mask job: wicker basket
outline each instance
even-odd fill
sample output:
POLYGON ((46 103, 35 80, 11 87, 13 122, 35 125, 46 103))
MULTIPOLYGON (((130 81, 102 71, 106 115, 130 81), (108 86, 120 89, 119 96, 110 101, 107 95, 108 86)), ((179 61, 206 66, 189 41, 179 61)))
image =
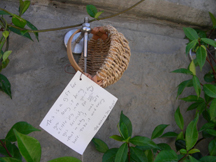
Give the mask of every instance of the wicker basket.
MULTIPOLYGON (((100 80, 101 80, 100 84, 102 87, 106 87, 114 83, 120 79, 123 73, 127 68, 130 60, 130 54, 131 56, 129 44, 123 34, 118 32, 115 28, 110 25, 108 25, 103 27, 106 32, 107 32, 108 36, 109 37, 105 40, 100 39, 96 40, 92 39, 88 42, 88 48, 87 69, 87 73, 88 73, 93 76, 96 75, 99 81, 100 80)), ((69 60, 74 69, 83 72, 84 66, 84 60, 83 55, 81 56, 78 65, 74 59, 72 52, 71 46, 71 42, 73 38, 76 33, 80 32, 80 30, 77 30, 70 38, 68 42, 67 48, 67 52, 69 60)))

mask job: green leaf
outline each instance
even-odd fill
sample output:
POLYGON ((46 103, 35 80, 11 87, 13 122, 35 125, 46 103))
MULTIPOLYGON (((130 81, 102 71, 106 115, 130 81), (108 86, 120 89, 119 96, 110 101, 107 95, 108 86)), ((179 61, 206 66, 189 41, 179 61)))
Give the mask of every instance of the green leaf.
POLYGON ((11 157, 15 158, 19 160, 22 160, 22 157, 19 151, 19 150, 16 145, 11 143, 10 141, 6 140, 1 140, 5 145, 8 151, 8 152, 5 150, 5 149, 1 144, 0 142, 0 154, 5 155, 6 157, 13 156, 11 157), (8 154, 9 151, 10 155, 8 154))
POLYGON ((192 60, 189 66, 189 70, 191 71, 193 75, 196 75, 196 68, 193 60, 192 60))
POLYGON ((6 30, 2 32, 2 36, 3 35, 5 39, 9 36, 9 31, 6 30))
POLYGON ((199 29, 195 29, 197 33, 200 38, 206 38, 207 36, 205 31, 199 29))
POLYGON ((184 140, 184 135, 183 131, 181 131, 176 138, 176 140, 184 140))
POLYGON ((118 150, 118 148, 111 148, 113 149, 109 149, 106 153, 104 153, 102 160, 102 162, 113 162, 115 158, 116 154, 118 150))
POLYGON ((10 14, 4 11, 0 10, 0 15, 10 15, 10 14))
POLYGON ((208 73, 206 75, 205 73, 204 80, 207 82, 211 82, 215 81, 214 74, 208 73))
POLYGON ((127 158, 128 148, 127 143, 123 143, 118 150, 116 154, 114 162, 125 162, 127 158))
MULTIPOLYGON (((31 29, 34 30, 38 30, 33 24, 28 21, 25 22, 27 22, 27 26, 31 29)), ((36 38, 39 43, 39 36, 38 32, 34 32, 36 38)))
POLYGON ((97 8, 93 5, 87 5, 86 8, 87 12, 89 15, 90 16, 94 18, 95 18, 95 17, 97 13, 97 8))
POLYGON ((189 154, 193 154, 201 151, 197 149, 192 149, 187 153, 189 154))
POLYGON ((208 111, 209 110, 204 110, 202 114, 205 120, 209 122, 210 122, 210 115, 208 111))
POLYGON ((207 129, 213 129, 215 124, 210 122, 207 122, 209 123, 205 123, 200 129, 199 132, 205 131, 207 129))
POLYGON ((181 148, 180 153, 185 155, 186 153, 187 155, 187 150, 183 149, 182 150, 181 148))
POLYGON ((198 160, 191 156, 189 156, 190 162, 200 162, 198 160))
POLYGON ((102 12, 98 12, 96 13, 94 18, 98 19, 98 17, 105 11, 100 11, 102 12))
POLYGON ((193 86, 197 95, 197 97, 199 97, 201 93, 201 87, 198 77, 194 75, 192 79, 193 83, 193 86))
POLYGON ((19 150, 17 146, 14 144, 12 144, 13 153, 13 157, 19 160, 22 160, 22 155, 21 155, 19 150))
POLYGON ((160 150, 171 150, 171 148, 168 144, 164 143, 160 143, 158 144, 157 144, 160 150))
POLYGON ((187 87, 189 87, 193 86, 193 84, 192 79, 184 81, 178 85, 178 88, 177 97, 182 94, 183 90, 187 87))
POLYGON ((216 19, 214 15, 210 12, 209 13, 210 17, 212 21, 214 28, 216 25, 216 19))
POLYGON ((74 157, 62 157, 48 161, 49 162, 80 162, 82 161, 74 157))
POLYGON ((0 154, 1 154, 7 157, 12 156, 13 158, 14 152, 13 145, 10 141, 3 139, 1 139, 0 146, 0 154), (7 148, 7 152, 5 148, 5 146, 7 148), (3 146, 2 144, 3 142, 3 146))
POLYGON ((185 137, 186 141, 186 150, 189 151, 196 143, 198 139, 198 135, 197 124, 199 116, 197 114, 197 116, 194 120, 189 123, 186 129, 185 137))
POLYGON ((132 133, 132 126, 131 122, 129 118, 123 114, 123 111, 121 111, 120 119, 119 123, 121 132, 122 132, 124 139, 128 139, 126 138, 131 137, 132 133))
POLYGON ((205 138, 210 138, 215 137, 213 136, 206 131, 206 130, 209 130, 207 129, 204 131, 202 131, 202 137, 205 138))
POLYGON ((25 37, 33 41, 29 33, 25 33, 24 36, 22 32, 21 34, 21 31, 15 28, 11 27, 9 27, 10 31, 11 31, 17 34, 25 37))
POLYGON ((124 140, 121 136, 115 135, 109 137, 113 139, 114 139, 114 140, 122 142, 124 140))
POLYGON ((182 130, 184 129, 184 120, 179 108, 179 106, 175 112, 174 117, 175 117, 175 121, 179 128, 182 130))
POLYGON ((26 21, 26 20, 14 14, 12 18, 12 21, 15 26, 22 28, 24 28, 27 22, 26 21))
POLYGON ((4 92, 8 95, 11 97, 9 98, 12 98, 11 93, 11 85, 8 79, 2 74, 0 74, 0 90, 4 92))
POLYGON ((178 162, 178 158, 176 153, 174 152, 176 151, 170 150, 162 150, 156 157, 154 162, 178 162))
POLYGON ((202 41, 207 44, 212 45, 210 46, 216 47, 216 41, 213 40, 208 38, 201 38, 201 42, 202 41))
POLYGON ((216 130, 212 129, 206 129, 205 132, 206 132, 212 136, 216 137, 216 130))
POLYGON ((135 145, 140 146, 149 146, 150 148, 154 148, 158 149, 158 146, 150 139, 146 137, 140 136, 136 136, 134 137, 130 139, 129 138, 129 142, 135 145))
POLYGON ((204 99, 200 97, 199 98, 195 95, 189 95, 188 97, 182 98, 180 99, 187 102, 204 102, 204 99))
POLYGON ((216 98, 214 99, 213 99, 209 109, 209 113, 212 121, 216 121, 216 98))
POLYGON ((30 1, 28 0, 22 1, 24 0, 20 0, 19 12, 20 16, 25 13, 27 9, 28 9, 30 5, 30 1))
POLYGON ((0 162, 22 162, 22 161, 14 158, 8 157, 0 157, 0 162))
POLYGON ((2 63, 2 68, 1 66, 2 69, 6 68, 10 61, 11 60, 7 59, 3 62, 2 63))
POLYGON ((206 104, 207 103, 203 102, 199 104, 197 108, 197 113, 202 114, 202 113, 205 109, 206 108, 206 104))
POLYGON ((209 143, 208 148, 210 155, 211 156, 216 156, 216 139, 213 140, 209 143))
POLYGON ((152 152, 152 150, 147 150, 146 149, 145 154, 148 160, 148 162, 153 162, 154 160, 154 156, 152 152))
POLYGON ((187 38, 191 39, 189 40, 194 40, 199 38, 198 34, 197 33, 194 29, 187 27, 189 28, 185 28, 184 26, 183 30, 187 38))
POLYGON ((11 50, 4 52, 3 57, 3 62, 6 61, 6 60, 12 52, 11 50))
POLYGON ((14 132, 16 136, 19 150, 20 150, 20 152, 25 159, 27 161, 40 162, 41 154, 41 147, 39 141, 38 141, 34 138, 20 133, 15 129, 14 128, 14 132))
POLYGON ((108 150, 109 150, 109 149, 106 143, 103 141, 97 138, 93 138, 92 140, 97 151, 104 153, 108 150))
POLYGON ((180 139, 175 141, 176 150, 179 151, 181 149, 186 149, 186 142, 183 140, 180 139))
POLYGON ((196 102, 192 104, 188 107, 187 111, 189 111, 197 108, 200 104, 204 103, 206 102, 196 102))
POLYGON ((127 127, 125 123, 121 123, 120 128, 120 133, 125 140, 128 139, 129 135, 128 136, 128 131, 127 127))
POLYGON ((188 54, 191 49, 192 49, 197 45, 198 41, 196 38, 195 40, 194 40, 187 44, 186 49, 186 54, 188 54))
POLYGON ((200 67, 200 70, 202 70, 202 68, 204 65, 206 60, 207 54, 207 52, 205 46, 201 45, 203 46, 198 47, 197 52, 196 50, 196 55, 197 61, 200 67))
POLYGON ((130 154, 132 159, 137 162, 147 162, 148 160, 146 156, 143 151, 139 149, 134 147, 130 147, 131 153, 132 154, 130 154))
POLYGON ((18 122, 12 126, 12 127, 9 131, 6 136, 6 139, 12 142, 15 142, 16 141, 16 137, 13 130, 15 129, 20 133, 27 135, 32 132, 36 131, 40 131, 40 130, 35 128, 31 125, 26 122, 22 121, 20 122, 18 122))
POLYGON ((216 86, 215 86, 211 84, 205 84, 203 87, 204 92, 209 96, 213 98, 216 98, 216 86))
POLYGON ((216 162, 216 156, 205 156, 201 158, 200 161, 201 162, 216 162))
POLYGON ((211 103, 212 98, 207 95, 204 93, 205 102, 208 104, 210 101, 211 103))
POLYGON ((161 137, 165 137, 168 138, 166 137, 170 138, 177 137, 179 135, 177 133, 173 132, 166 132, 168 133, 164 133, 161 137))
POLYGON ((175 73, 180 73, 192 75, 192 72, 190 70, 183 68, 179 68, 181 69, 177 69, 171 72, 175 73))
POLYGON ((154 129, 152 134, 151 139, 153 139, 157 138, 162 135, 163 132, 166 127, 170 125, 160 124, 162 125, 159 125, 154 129))

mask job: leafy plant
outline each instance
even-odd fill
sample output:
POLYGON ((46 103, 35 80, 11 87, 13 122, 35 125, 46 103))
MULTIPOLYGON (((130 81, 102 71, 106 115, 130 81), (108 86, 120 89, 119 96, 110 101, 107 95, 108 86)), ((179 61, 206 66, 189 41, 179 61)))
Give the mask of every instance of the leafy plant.
MULTIPOLYGON (((10 61, 8 57, 13 52, 10 50, 8 50, 9 46, 9 36, 11 32, 13 32, 19 35, 23 36, 32 40, 32 39, 28 31, 24 30, 21 29, 24 29, 26 27, 33 30, 37 30, 37 29, 33 24, 26 20, 20 17, 26 12, 26 10, 29 8, 30 2, 29 0, 23 1, 24 0, 20 0, 19 11, 19 15, 14 14, 9 12, 9 11, 2 9, 0 9, 0 31, 2 31, 2 35, 0 41, 0 71, 1 73, 2 69, 6 68, 9 62, 10 61), (7 16, 12 19, 8 23, 4 17, 4 16, 7 16), (4 49, 2 48, 5 47, 4 49)), ((6 76, 5 76, 2 74, 0 74, 0 90, 4 92, 10 96, 10 98, 12 98, 11 91, 11 86, 9 81, 6 76)), ((39 41, 38 36, 38 32, 35 32, 36 39, 39 41)))
POLYGON ((185 34, 189 41, 186 47, 186 54, 188 54, 191 50, 196 53, 196 58, 189 64, 188 68, 181 68, 173 71, 173 73, 180 73, 190 75, 191 79, 183 81, 178 85, 177 98, 181 95, 186 87, 193 87, 195 95, 190 95, 179 100, 192 103, 187 109, 187 111, 195 110, 195 118, 186 126, 179 106, 176 110, 174 115, 176 123, 180 130, 178 133, 174 132, 167 132, 163 134, 164 130, 169 126, 166 124, 161 124, 156 127, 152 133, 151 138, 143 136, 132 136, 132 124, 128 117, 121 112, 120 119, 118 126, 119 135, 112 135, 110 138, 123 143, 119 148, 108 148, 107 144, 99 139, 94 138, 93 142, 99 152, 105 153, 104 154, 101 162, 212 162, 216 161, 216 83, 216 61, 215 57, 212 53, 216 45, 216 41, 212 40, 211 36, 214 32, 216 28, 216 19, 213 14, 209 13, 213 23, 213 27, 207 32, 190 28, 183 28, 185 34), (199 78, 197 76, 197 66, 202 72, 203 67, 206 63, 210 63, 211 69, 208 73, 204 75, 205 84, 201 83, 199 78), (157 138, 175 138, 175 151, 168 144, 162 143, 156 144, 153 140, 157 138), (202 154, 196 145, 201 141, 208 138, 211 139, 206 150, 209 150, 207 155, 202 154), (198 131, 197 126, 198 121, 201 117, 207 120, 198 131))
MULTIPOLYGON (((29 124, 25 122, 19 122, 15 124, 14 124, 7 134, 5 138, 6 139, 0 139, 0 153, 4 157, 0 157, 0 162, 22 162, 23 157, 27 162, 40 162, 41 156, 41 147, 39 141, 32 137, 28 136, 29 133, 36 131, 40 131, 29 124)), ((48 161, 51 162, 60 162, 64 161, 65 162, 81 162, 80 160, 73 157, 63 157, 55 159, 48 161)))

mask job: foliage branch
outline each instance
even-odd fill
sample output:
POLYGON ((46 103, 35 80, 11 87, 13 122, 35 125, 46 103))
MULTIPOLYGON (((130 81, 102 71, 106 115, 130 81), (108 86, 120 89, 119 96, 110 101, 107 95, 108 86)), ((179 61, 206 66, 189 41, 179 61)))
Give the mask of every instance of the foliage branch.
POLYGON ((174 116, 176 124, 179 128, 179 132, 168 132, 164 133, 164 130, 170 125, 166 124, 160 124, 154 129, 150 138, 143 136, 132 136, 132 125, 130 119, 121 112, 120 119, 117 127, 120 134, 109 137, 123 144, 118 148, 109 148, 107 144, 100 139, 96 138, 92 140, 96 149, 100 152, 104 153, 103 155, 102 162, 212 162, 216 161, 216 83, 216 60, 214 54, 216 46, 216 41, 212 40, 211 37, 215 32, 216 26, 216 19, 213 14, 209 13, 213 24, 212 28, 208 31, 204 31, 190 28, 183 28, 186 37, 189 41, 186 46, 186 54, 193 51, 196 55, 196 58, 192 60, 187 68, 181 68, 173 71, 173 73, 180 73, 188 75, 192 78, 184 81, 178 85, 177 98, 182 94, 185 88, 189 87, 193 87, 195 95, 191 95, 179 99, 191 103, 187 110, 188 111, 194 111, 195 115, 194 119, 186 126, 185 122, 179 106, 176 110, 174 116), (167 143, 160 143, 156 144, 153 140, 157 138, 175 138, 175 149, 172 149, 167 143), (212 69, 204 75, 205 84, 200 82, 200 80, 197 75, 198 72, 203 70, 203 66, 208 63, 212 69), (208 148, 205 149, 209 152, 205 155, 197 148, 197 144, 206 139, 208 139, 208 148), (198 120, 204 118, 205 122, 199 130, 197 126, 198 120), (199 67, 198 71, 196 67, 199 67))
MULTIPOLYGON (((3 156, 4 157, 0 157, 0 162, 22 162, 23 158, 24 158, 26 162, 40 162, 41 158, 41 146, 38 140, 30 136, 28 136, 29 133, 37 131, 40 131, 31 125, 26 122, 21 121, 13 125, 7 134, 5 138, 6 139, 0 139, 0 152, 3 156)), ((62 157, 55 159, 47 161, 49 162, 82 162, 78 159, 73 157, 62 157)))

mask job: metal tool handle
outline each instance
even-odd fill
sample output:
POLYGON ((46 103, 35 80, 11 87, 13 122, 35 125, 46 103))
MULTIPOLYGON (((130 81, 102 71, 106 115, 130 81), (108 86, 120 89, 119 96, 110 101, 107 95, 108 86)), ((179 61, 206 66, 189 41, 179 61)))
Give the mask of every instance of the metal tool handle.
POLYGON ((83 54, 84 58, 84 71, 86 74, 87 70, 87 60, 88 52, 87 54, 88 46, 88 34, 91 32, 90 23, 87 22, 89 21, 87 16, 86 18, 85 16, 84 23, 82 26, 82 29, 81 30, 82 34, 80 35, 84 34, 84 50, 83 54))

